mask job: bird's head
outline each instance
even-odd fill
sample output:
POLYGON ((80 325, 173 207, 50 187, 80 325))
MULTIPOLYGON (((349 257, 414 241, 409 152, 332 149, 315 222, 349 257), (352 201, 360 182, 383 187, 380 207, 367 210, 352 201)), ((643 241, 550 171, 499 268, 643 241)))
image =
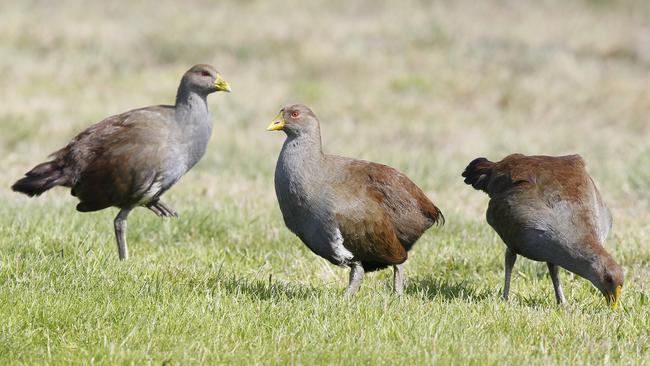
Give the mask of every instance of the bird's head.
POLYGON ((206 64, 198 64, 189 69, 184 75, 182 79, 180 88, 195 92, 201 95, 207 95, 214 92, 221 91, 230 92, 231 90, 229 85, 215 68, 206 64))
POLYGON ((276 131, 281 130, 290 136, 295 136, 303 134, 311 134, 319 132, 320 128, 318 120, 310 108, 301 104, 294 104, 283 108, 267 128, 268 131, 276 131))
POLYGON ((622 268, 609 255, 601 256, 601 257, 597 264, 594 267, 594 273, 592 282, 601 292, 603 294, 608 305, 615 309, 618 305, 618 303, 624 282, 624 274, 622 268))

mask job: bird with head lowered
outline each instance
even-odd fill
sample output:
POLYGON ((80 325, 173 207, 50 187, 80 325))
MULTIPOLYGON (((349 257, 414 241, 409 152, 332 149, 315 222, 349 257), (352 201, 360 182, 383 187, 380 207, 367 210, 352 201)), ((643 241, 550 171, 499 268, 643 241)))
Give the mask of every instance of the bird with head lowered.
POLYGON ((505 259, 505 276, 503 298, 508 301, 511 273, 518 254, 533 260, 546 262, 554 288, 557 304, 565 303, 565 297, 560 283, 558 267, 564 268, 588 280, 600 291, 611 306, 617 307, 624 280, 623 270, 603 246, 605 240, 612 225, 612 217, 593 181, 586 170, 584 161, 579 155, 561 156, 528 156, 513 153, 497 163, 483 158, 474 159, 462 173, 465 183, 488 194, 490 198, 487 210, 487 221, 506 244, 505 259))

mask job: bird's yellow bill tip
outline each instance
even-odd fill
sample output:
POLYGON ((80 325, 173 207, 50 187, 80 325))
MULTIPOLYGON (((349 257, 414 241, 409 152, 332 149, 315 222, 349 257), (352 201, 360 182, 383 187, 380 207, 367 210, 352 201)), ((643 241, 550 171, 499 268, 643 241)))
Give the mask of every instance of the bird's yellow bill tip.
POLYGON ((618 304, 622 289, 622 288, 620 285, 616 287, 615 294, 614 293, 613 300, 612 309, 616 309, 618 305, 618 304))
POLYGON ((614 293, 610 293, 606 295, 606 300, 608 304, 611 308, 615 310, 618 306, 619 301, 622 288, 621 286, 617 286, 614 293))
POLYGON ((220 74, 217 74, 217 76, 214 85, 217 91, 220 91, 231 92, 231 90, 230 86, 227 81, 226 82, 220 74))
POLYGON ((267 128, 267 131, 274 131, 281 130, 283 129, 285 125, 285 121, 282 115, 282 112, 280 112, 269 125, 267 128))

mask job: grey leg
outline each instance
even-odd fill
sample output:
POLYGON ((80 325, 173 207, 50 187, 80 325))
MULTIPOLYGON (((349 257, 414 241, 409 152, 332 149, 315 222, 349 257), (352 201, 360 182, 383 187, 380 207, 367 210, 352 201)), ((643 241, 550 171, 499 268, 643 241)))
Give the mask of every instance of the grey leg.
POLYGON ((503 294, 503 299, 508 301, 509 297, 510 284, 512 271, 516 260, 516 254, 509 249, 506 247, 504 264, 505 266, 505 274, 503 294))
POLYGON ((393 266, 394 272, 394 290, 397 295, 400 296, 403 294, 404 286, 404 271, 403 267, 404 263, 396 265, 393 266))
POLYGON ((146 205, 146 207, 156 214, 157 216, 162 217, 178 217, 178 213, 173 209, 160 200, 156 200, 146 205))
POLYGON ((355 295, 359 288, 363 278, 364 274, 364 270, 362 264, 359 262, 354 262, 350 264, 351 270, 349 277, 349 284, 346 291, 346 296, 350 297, 355 295))
POLYGON ((557 304, 562 304, 566 302, 561 285, 559 278, 559 268, 557 265, 547 262, 547 264, 552 282, 553 283, 557 304))
POLYGON ((115 232, 117 240, 119 259, 124 260, 128 259, 128 250, 126 238, 127 230, 127 219, 129 212, 130 214, 131 209, 122 209, 115 218, 114 222, 115 232))

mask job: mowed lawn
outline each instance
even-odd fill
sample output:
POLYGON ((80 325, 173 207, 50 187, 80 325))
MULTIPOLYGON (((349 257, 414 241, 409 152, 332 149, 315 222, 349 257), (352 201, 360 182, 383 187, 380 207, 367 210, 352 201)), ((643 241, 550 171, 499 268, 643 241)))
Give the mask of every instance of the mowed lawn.
POLYGON ((1 2, 0 18, 0 364, 548 364, 642 364, 650 362, 650 3, 643 1, 415 1, 313 1, 194 1, 114 2, 1 2), (273 189, 273 172, 284 135, 263 130, 283 105, 292 102, 309 104, 321 120, 325 151, 389 164, 410 176, 445 213, 447 225, 429 230, 415 246, 406 265, 407 287, 401 299, 393 295, 391 270, 368 274, 357 297, 343 298, 348 272, 314 255, 284 227, 273 189), (10 184, 85 127, 109 115, 151 104, 172 103, 181 73, 199 61, 216 65, 233 88, 232 94, 218 93, 208 97, 216 127, 206 157, 166 195, 166 201, 180 213, 180 219, 162 220, 145 209, 135 210, 129 218, 129 261, 118 262, 112 222, 116 208, 84 215, 75 211, 76 200, 64 189, 55 189, 35 200, 10 191, 10 184), (557 307, 546 265, 519 258, 514 270, 510 303, 501 301, 504 245, 483 219, 488 197, 463 184, 460 174, 470 160, 481 155, 494 160, 513 152, 555 155, 581 153, 616 221, 605 246, 625 269, 626 277, 620 307, 613 312, 590 282, 561 270, 568 305, 557 307))

